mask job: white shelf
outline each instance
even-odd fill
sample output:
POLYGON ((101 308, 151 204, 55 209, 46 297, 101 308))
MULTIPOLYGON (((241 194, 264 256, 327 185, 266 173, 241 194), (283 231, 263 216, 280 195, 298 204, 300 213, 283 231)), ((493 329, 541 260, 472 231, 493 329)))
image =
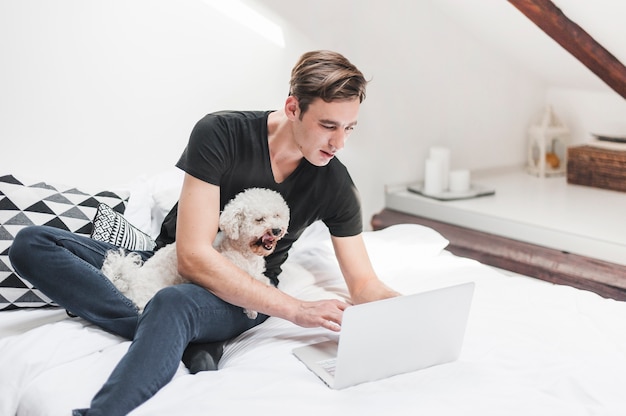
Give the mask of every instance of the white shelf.
POLYGON ((517 169, 484 175, 473 174, 472 182, 495 189, 495 195, 457 201, 440 201, 409 192, 405 186, 388 187, 386 191, 386 207, 395 210, 546 247, 619 264, 626 265, 626 193, 576 185, 568 184, 565 177, 538 178, 517 169))

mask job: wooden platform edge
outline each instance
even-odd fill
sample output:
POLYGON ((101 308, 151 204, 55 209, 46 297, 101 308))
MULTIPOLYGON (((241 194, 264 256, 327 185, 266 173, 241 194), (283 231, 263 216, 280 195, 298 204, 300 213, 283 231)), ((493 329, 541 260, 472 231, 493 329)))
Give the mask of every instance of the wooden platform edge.
POLYGON ((473 259, 485 264, 557 284, 568 285, 577 288, 594 292, 604 297, 621 301, 626 300, 626 266, 552 249, 458 226, 389 209, 385 209, 371 218, 371 225, 374 230, 379 230, 396 224, 409 223, 424 225, 438 231, 450 242, 446 249, 456 255, 473 259))

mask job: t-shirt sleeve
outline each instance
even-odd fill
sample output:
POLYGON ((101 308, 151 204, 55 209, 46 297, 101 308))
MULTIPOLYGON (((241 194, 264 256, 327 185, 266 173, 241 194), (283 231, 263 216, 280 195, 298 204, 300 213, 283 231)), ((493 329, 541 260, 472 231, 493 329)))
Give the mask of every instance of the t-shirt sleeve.
POLYGON ((360 234, 363 230, 362 215, 360 197, 357 189, 346 170, 344 173, 344 179, 333 198, 326 215, 322 220, 327 226, 331 235, 338 237, 347 237, 360 234))
POLYGON ((220 118, 210 114, 206 116, 197 123, 192 130, 188 144, 176 165, 187 173, 201 180, 215 185, 219 185, 222 177, 232 164, 230 158, 233 149, 229 149, 233 142, 230 138, 230 133, 224 122, 220 118))

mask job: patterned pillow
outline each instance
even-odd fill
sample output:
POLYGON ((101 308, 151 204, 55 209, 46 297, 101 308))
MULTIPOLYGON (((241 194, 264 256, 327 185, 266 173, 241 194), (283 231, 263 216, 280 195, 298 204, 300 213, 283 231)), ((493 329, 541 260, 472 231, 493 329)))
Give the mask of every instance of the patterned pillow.
POLYGON ((120 214, 104 203, 100 203, 98 207, 96 215, 93 221, 93 230, 90 237, 95 240, 107 242, 131 250, 152 250, 156 244, 152 238, 132 225, 120 214))
POLYGON ((100 203, 106 203, 118 212, 123 213, 130 195, 128 191, 111 192, 107 191, 88 193, 75 188, 61 185, 52 185, 41 181, 29 185, 12 175, 0 176, 0 310, 16 309, 22 307, 38 307, 52 304, 51 300, 16 274, 11 265, 8 256, 9 248, 17 232, 28 225, 47 225, 90 236, 93 227, 92 220, 100 203))

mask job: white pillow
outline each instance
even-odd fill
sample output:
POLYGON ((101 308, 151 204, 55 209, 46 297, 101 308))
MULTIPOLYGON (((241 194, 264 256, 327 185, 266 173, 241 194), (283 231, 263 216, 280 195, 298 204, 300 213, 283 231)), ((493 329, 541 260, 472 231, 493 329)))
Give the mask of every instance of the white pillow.
MULTIPOLYGON (((450 242, 432 228, 416 224, 397 224, 378 231, 363 231, 363 238, 371 258, 380 258, 384 260, 403 256, 407 256, 413 259, 434 257, 441 253, 450 242)), ((334 255, 330 234, 327 228, 320 220, 310 226, 293 246, 289 257, 296 257, 302 253, 314 251, 318 255, 334 255)))
MULTIPOLYGON (((362 234, 373 267, 379 277, 384 280, 391 280, 399 275, 403 275, 408 267, 413 265, 415 261, 424 261, 438 256, 449 243, 443 236, 433 229, 418 224, 399 224, 377 231, 367 231, 362 234)), ((299 264, 315 276, 316 284, 327 287, 343 284, 343 278, 336 259, 329 232, 323 223, 317 222, 307 229, 293 247, 289 255, 289 260, 299 264)))
POLYGON ((180 195, 185 171, 175 168, 163 172, 151 178, 149 187, 152 198, 150 235, 155 238, 159 235, 162 223, 165 217, 176 203, 180 195))
POLYGON ((388 259, 402 257, 413 259, 433 257, 439 255, 442 251, 450 242, 434 229, 428 227, 416 224, 397 224, 378 231, 366 232, 363 235, 369 253, 372 258, 382 257, 388 259))
POLYGON ((164 189, 152 195, 153 200, 153 204, 151 212, 151 234, 155 239, 160 234, 161 226, 166 216, 177 202, 180 195, 180 188, 170 188, 168 189, 164 189))
POLYGON ((124 215, 125 219, 127 220, 137 228, 145 233, 150 234, 151 230, 151 213, 153 202, 149 185, 149 183, 145 176, 141 176, 132 181, 127 187, 130 191, 130 197, 124 215))

